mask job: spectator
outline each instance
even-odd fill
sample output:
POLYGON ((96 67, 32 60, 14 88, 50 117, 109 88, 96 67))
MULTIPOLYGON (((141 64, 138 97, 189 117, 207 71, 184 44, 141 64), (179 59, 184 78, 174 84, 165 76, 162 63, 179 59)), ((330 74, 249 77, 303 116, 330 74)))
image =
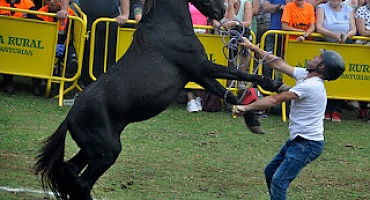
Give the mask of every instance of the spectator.
MULTIPOLYGON (((200 94, 200 91, 196 90, 192 90, 186 89, 187 97, 187 103, 186 110, 189 112, 197 112, 202 110, 202 106, 200 94)), ((193 4, 189 3, 189 11, 191 15, 193 25, 207 25, 207 17, 202 14, 193 4)), ((198 34, 202 34, 206 33, 206 29, 194 29, 194 32, 198 34)))
MULTIPOLYGON (((324 4, 320 4, 317 8, 317 32, 325 36, 324 41, 330 42, 341 43, 354 43, 350 38, 356 34, 356 28, 354 14, 353 9, 347 5, 341 3, 341 0, 331 0, 324 4)), ((325 120, 331 120, 337 122, 341 122, 341 106, 344 100, 328 100, 325 115, 325 120)))
MULTIPOLYGON (((224 29, 233 29, 241 33, 244 29, 244 34, 243 36, 248 38, 252 40, 250 32, 252 25, 253 10, 251 2, 247 0, 229 0, 225 14, 223 21, 222 19, 224 29)), ((236 64, 238 68, 244 71, 249 71, 250 58, 249 54, 246 50, 241 53, 239 60, 239 63, 235 62, 228 65, 232 65, 236 64)), ((237 58, 235 58, 237 51, 230 51, 230 59, 237 61, 237 58)), ((245 83, 240 81, 237 86, 241 89, 245 89, 245 83)))
MULTIPOLYGON (((367 1, 365 5, 361 7, 360 6, 356 12, 355 21, 355 22, 357 30, 360 36, 369 37, 370 37, 370 8, 369 1, 367 1)), ((361 44, 370 45, 370 40, 357 40, 356 42, 357 44, 361 44)))
POLYGON ((269 28, 271 20, 271 13, 265 11, 264 7, 265 3, 266 0, 260 0, 260 7, 258 15, 256 17, 257 24, 256 43, 259 44, 260 42, 261 37, 269 28))
MULTIPOLYGON (((72 43, 69 43, 68 48, 67 62, 66 71, 66 76, 69 77, 73 77, 77 70, 78 65, 77 60, 76 51, 72 43)), ((62 19, 59 19, 58 43, 58 47, 61 48, 65 47, 64 48, 65 50, 66 41, 68 33, 68 24, 69 20, 66 18, 62 19)), ((61 4, 57 1, 59 0, 47 0, 43 1, 47 4, 38 10, 40 12, 57 13, 61 8, 61 4)), ((42 15, 38 15, 38 18, 42 19, 43 21, 54 22, 58 20, 58 19, 50 16, 42 15)), ((64 52, 58 52, 57 50, 57 54, 61 54, 56 56, 60 59, 64 59, 64 52)), ((74 14, 73 10, 69 7, 68 8, 68 15, 73 16, 74 14)))
POLYGON ((240 115, 247 111, 266 109, 286 101, 291 101, 290 112, 289 135, 289 139, 283 146, 278 153, 266 167, 264 171, 267 185, 271 200, 285 200, 287 191, 290 184, 304 167, 319 157, 324 148, 324 131, 323 116, 325 111, 326 99, 326 92, 324 82, 326 80, 335 80, 344 72, 344 64, 343 60, 339 54, 333 51, 322 51, 321 56, 316 56, 307 62, 307 69, 296 67, 291 67, 282 60, 273 55, 267 55, 267 53, 251 43, 245 38, 243 44, 261 57, 267 56, 267 60, 275 60, 270 63, 271 67, 288 75, 291 76, 297 80, 296 85, 288 90, 280 93, 262 98, 248 105, 240 105, 236 106, 235 114, 240 115))
POLYGON ((356 35, 356 28, 354 14, 353 9, 345 4, 341 4, 341 0, 331 0, 324 4, 320 4, 317 8, 317 22, 316 24, 317 28, 317 32, 327 37, 324 39, 329 42, 344 43, 353 43, 349 38, 356 35))
POLYGON ((290 31, 294 31, 303 32, 302 36, 290 36, 289 39, 295 39, 299 42, 301 42, 308 38, 311 33, 315 31, 315 15, 314 10, 312 5, 304 2, 304 0, 296 0, 293 2, 289 2, 284 8, 282 16, 282 30, 290 31))
MULTIPOLYGON (((142 10, 143 0, 130 0, 130 5, 129 20, 134 20, 138 23, 141 19, 142 15, 142 10)), ((122 27, 129 28, 136 28, 136 26, 135 24, 127 23, 122 27)))
MULTIPOLYGON (((286 0, 266 0, 264 3, 264 11, 271 14, 271 21, 270 25, 269 30, 282 30, 282 24, 281 22, 282 14, 286 4, 286 0)), ((275 47, 277 49, 277 52, 276 50, 277 56, 278 56, 282 57, 281 47, 282 47, 282 39, 281 35, 279 35, 277 43, 278 47, 276 47, 275 46, 275 35, 270 34, 266 37, 265 46, 265 50, 268 52, 274 52, 275 47)), ((263 75, 267 76, 272 78, 272 69, 266 65, 264 65, 263 68, 263 75)))
POLYGON ((252 21, 250 29, 251 29, 256 36, 257 36, 258 32, 258 28, 257 17, 260 12, 261 3, 260 1, 262 0, 248 0, 252 5, 252 21))
MULTIPOLYGON (((108 68, 115 63, 116 55, 117 32, 118 26, 125 24, 129 17, 130 5, 130 0, 79 0, 79 3, 82 10, 87 16, 87 28, 90 32, 92 23, 97 19, 101 17, 115 18, 118 25, 113 23, 109 25, 108 48, 107 47, 108 55, 107 62, 104 64, 105 40, 106 28, 105 24, 99 23, 96 28, 95 37, 95 42, 93 71, 95 76, 99 77, 98 76, 104 72, 103 66, 106 64, 108 68)), ((81 87, 85 87, 91 83, 91 80, 89 74, 89 66, 90 42, 85 42, 82 71, 80 82, 81 87)), ((68 12, 67 9, 69 0, 61 0, 61 10, 56 13, 59 18, 64 18, 68 16, 68 12)))
POLYGON ((137 3, 132 5, 133 9, 133 13, 134 19, 138 24, 140 22, 142 17, 143 3, 144 0, 139 0, 141 1, 137 3))
MULTIPOLYGON (((5 7, 9 7, 21 9, 32 10, 36 10, 36 8, 34 4, 31 0, 0 0, 0 6, 5 7)), ((7 93, 11 93, 15 91, 15 84, 13 75, 4 74, 3 77, 3 91, 7 93)), ((0 15, 4 15, 11 16, 19 18, 35 18, 35 16, 34 15, 30 15, 26 13, 9 11, 10 10, 0 10, 0 15)), ((39 83, 39 79, 32 78, 32 89, 34 92, 34 89, 38 87, 39 83)), ((35 95, 39 95, 38 93, 34 93, 35 95)))
POLYGON ((315 11, 316 11, 317 6, 323 3, 325 3, 329 0, 307 0, 304 2, 309 3, 314 7, 315 11))
POLYGON ((42 0, 33 0, 33 4, 34 3, 37 10, 44 6, 43 3, 44 5, 44 1, 42 0))
POLYGON ((344 0, 343 3, 351 7, 354 11, 355 13, 356 11, 359 7, 360 7, 364 5, 364 0, 344 0))
MULTIPOLYGON (((355 19, 357 30, 360 36, 369 37, 370 37, 370 5, 369 1, 367 1, 364 6, 358 8, 356 12, 355 19)), ((360 111, 359 115, 360 119, 366 120, 370 120, 370 115, 367 106, 368 102, 360 102, 360 111)), ((370 40, 356 40, 356 43, 359 44, 369 45, 370 47, 370 40)))

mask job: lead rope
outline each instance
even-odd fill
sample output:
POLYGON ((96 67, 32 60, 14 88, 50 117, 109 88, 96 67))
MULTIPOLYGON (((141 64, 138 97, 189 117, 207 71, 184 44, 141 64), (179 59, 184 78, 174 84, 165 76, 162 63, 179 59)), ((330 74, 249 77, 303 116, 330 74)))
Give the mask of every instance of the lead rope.
MULTIPOLYGON (((261 59, 255 58, 248 49, 247 49, 243 47, 239 49, 239 45, 238 44, 244 41, 243 38, 242 38, 246 29, 242 22, 241 22, 237 20, 238 23, 242 25, 242 31, 241 33, 236 30, 229 29, 224 31, 221 27, 229 20, 226 20, 216 27, 217 31, 219 31, 222 36, 222 40, 224 44, 224 46, 222 50, 225 57, 228 61, 233 63, 237 68, 237 69, 249 63, 238 63, 237 59, 240 55, 246 51, 254 61, 258 63, 257 67, 253 70, 253 74, 257 74, 258 70, 261 65, 265 65, 270 63, 276 60, 282 60, 282 58, 278 57, 276 57, 270 60, 265 62, 265 60, 269 54, 273 53, 271 52, 267 52, 267 54, 261 59), (226 50, 231 50, 231 56, 227 55, 226 50), (227 43, 226 40, 227 37, 231 37, 227 43), (237 52, 235 56, 234 54, 235 50, 237 52)), ((236 80, 232 80, 232 81, 229 85, 224 95, 223 99, 225 103, 227 103, 226 99, 228 94, 230 91, 231 87, 235 84, 236 80)), ((245 88, 241 96, 238 100, 240 102, 244 97, 248 88, 245 88)), ((251 87, 252 83, 250 86, 251 87)))

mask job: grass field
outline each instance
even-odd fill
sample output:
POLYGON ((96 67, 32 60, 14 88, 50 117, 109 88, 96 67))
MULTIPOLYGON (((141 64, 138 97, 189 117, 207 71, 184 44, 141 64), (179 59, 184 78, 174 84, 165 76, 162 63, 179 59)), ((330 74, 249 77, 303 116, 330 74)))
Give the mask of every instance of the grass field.
MULTIPOLYGON (((255 135, 246 130, 242 118, 232 119, 229 112, 206 113, 186 113, 185 105, 174 103, 160 115, 147 121, 128 125, 121 137, 123 149, 117 161, 97 182, 93 191, 94 199, 136 200, 141 199, 197 199, 201 200, 222 199, 241 199, 264 200, 269 199, 264 180, 263 171, 266 165, 288 138, 287 123, 282 122, 279 116, 269 115, 267 119, 261 121, 268 134, 264 135, 255 135)), ((322 155, 302 171, 298 177, 291 185, 288 191, 288 199, 314 199, 353 200, 370 199, 370 136, 370 124, 354 119, 357 113, 345 111, 342 123, 325 122, 326 147, 322 155)), ((40 181, 33 173, 34 159, 40 146, 40 142, 52 133, 63 119, 70 107, 58 107, 57 100, 35 97, 25 92, 18 92, 14 95, 0 94, 0 188, 25 188, 35 190, 41 190, 40 181)), ((42 194, 27 192, 8 192, 3 189, 0 192, 0 199, 8 200, 33 199, 48 199, 42 194)), ((70 137, 66 140, 67 158, 78 150, 70 137)))

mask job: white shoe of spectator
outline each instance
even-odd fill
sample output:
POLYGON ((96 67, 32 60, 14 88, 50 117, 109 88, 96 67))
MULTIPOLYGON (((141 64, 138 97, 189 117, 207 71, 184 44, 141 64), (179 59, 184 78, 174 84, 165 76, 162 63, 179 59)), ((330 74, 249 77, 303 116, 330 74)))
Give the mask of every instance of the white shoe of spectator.
POLYGON ((240 89, 242 90, 246 88, 246 85, 244 81, 239 81, 237 86, 239 90, 240 89))
POLYGON ((196 104, 198 108, 198 111, 202 111, 202 101, 201 97, 196 97, 195 100, 196 104))
POLYGON ((198 109, 198 107, 195 100, 193 99, 187 103, 186 110, 189 112, 196 112, 200 111, 198 109))

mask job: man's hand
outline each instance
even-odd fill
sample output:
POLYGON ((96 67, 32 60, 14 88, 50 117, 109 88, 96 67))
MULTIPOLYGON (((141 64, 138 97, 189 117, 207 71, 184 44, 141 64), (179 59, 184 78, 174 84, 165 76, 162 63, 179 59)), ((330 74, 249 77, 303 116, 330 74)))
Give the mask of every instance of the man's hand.
POLYGON ((250 48, 254 45, 249 41, 250 40, 245 37, 242 37, 243 41, 243 42, 238 43, 243 46, 244 46, 249 49, 250 48))
POLYGON ((296 41, 298 42, 302 42, 306 39, 305 38, 304 36, 300 36, 296 38, 296 41))
POLYGON ((122 25, 126 23, 128 19, 128 16, 124 15, 120 15, 115 18, 117 23, 120 25, 122 25))
POLYGON ((68 11, 63 9, 59 10, 56 14, 56 17, 60 19, 64 19, 68 17, 68 11))
POLYGON ((234 116, 240 116, 244 115, 247 110, 246 111, 247 106, 243 105, 236 105, 234 109, 232 111, 234 116))
POLYGON ((348 38, 348 35, 346 34, 341 33, 340 35, 340 39, 339 43, 343 43, 341 44, 345 43, 348 38))

